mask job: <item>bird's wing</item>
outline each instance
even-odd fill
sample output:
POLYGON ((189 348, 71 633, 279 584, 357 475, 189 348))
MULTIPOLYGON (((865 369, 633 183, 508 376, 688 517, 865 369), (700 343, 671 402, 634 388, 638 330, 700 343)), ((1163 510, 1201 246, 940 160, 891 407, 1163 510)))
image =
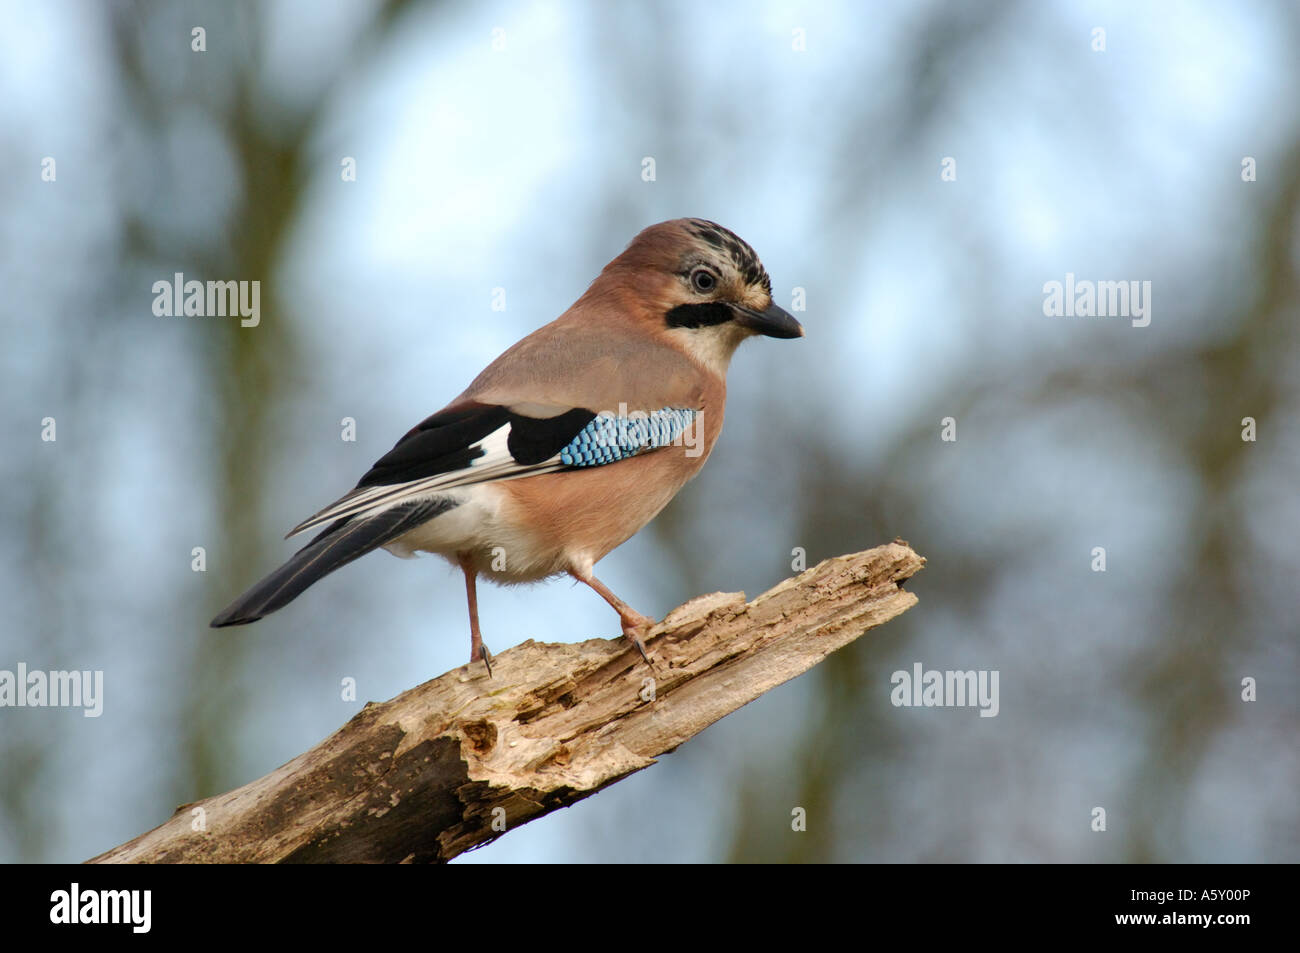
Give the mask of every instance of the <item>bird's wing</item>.
POLYGON ((697 411, 689 408, 661 408, 617 414, 601 413, 583 408, 551 408, 533 404, 527 414, 498 405, 461 404, 431 416, 407 434, 363 476, 353 491, 292 529, 290 537, 326 523, 368 515, 452 489, 480 483, 508 480, 566 469, 603 465, 674 444, 693 423, 697 411))
POLYGON ((400 504, 463 486, 518 478, 570 468, 602 465, 672 444, 692 425, 698 405, 697 387, 690 386, 693 367, 680 353, 641 341, 640 347, 616 334, 583 332, 553 322, 504 353, 455 401, 411 430, 361 478, 354 490, 290 530, 289 537, 336 520, 372 514, 400 504), (658 373, 646 373, 646 360, 658 373), (609 369, 623 366, 622 374, 609 369))

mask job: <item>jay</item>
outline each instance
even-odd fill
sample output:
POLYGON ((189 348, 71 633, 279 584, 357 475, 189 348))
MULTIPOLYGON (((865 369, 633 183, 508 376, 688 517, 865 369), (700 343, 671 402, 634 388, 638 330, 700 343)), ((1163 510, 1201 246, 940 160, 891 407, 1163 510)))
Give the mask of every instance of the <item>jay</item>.
POLYGON ((471 661, 491 662, 479 628, 476 583, 479 575, 501 583, 522 583, 567 574, 593 589, 618 613, 624 635, 645 656, 643 638, 654 622, 631 608, 593 575, 593 565, 653 519, 707 460, 723 425, 726 369, 737 346, 748 337, 797 338, 805 333, 799 322, 772 301, 770 279, 751 247, 728 229, 703 219, 680 219, 649 226, 606 266, 582 296, 560 317, 525 337, 498 357, 451 403, 413 428, 361 478, 352 491, 295 527, 288 536, 319 528, 316 537, 212 620, 213 627, 251 623, 283 607, 318 580, 377 547, 404 557, 431 551, 458 565, 464 574, 470 619, 471 661))

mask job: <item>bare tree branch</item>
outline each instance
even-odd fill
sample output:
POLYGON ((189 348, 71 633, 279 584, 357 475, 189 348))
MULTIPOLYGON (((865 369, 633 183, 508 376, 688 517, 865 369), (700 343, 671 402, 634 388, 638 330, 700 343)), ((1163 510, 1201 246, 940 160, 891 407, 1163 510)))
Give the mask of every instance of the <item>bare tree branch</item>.
POLYGON ((832 652, 910 608, 918 600, 901 587, 925 562, 901 540, 868 551, 827 560, 746 603, 743 593, 717 593, 694 599, 672 612, 653 630, 647 644, 653 669, 621 640, 591 640, 578 644, 524 643, 497 656, 490 679, 479 664, 456 669, 382 704, 370 703, 333 736, 275 771, 239 789, 179 808, 170 821, 94 859, 90 862, 439 862, 491 841, 507 830, 583 798, 649 765, 727 714, 812 667, 832 652))

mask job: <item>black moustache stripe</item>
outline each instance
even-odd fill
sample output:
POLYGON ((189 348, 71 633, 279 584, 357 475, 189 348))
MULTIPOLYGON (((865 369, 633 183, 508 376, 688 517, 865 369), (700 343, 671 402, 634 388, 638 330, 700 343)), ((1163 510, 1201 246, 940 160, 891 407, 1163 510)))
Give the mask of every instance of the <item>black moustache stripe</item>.
POLYGON ((665 320, 668 327, 698 328, 718 325, 734 319, 734 313, 728 305, 718 302, 705 302, 680 305, 666 312, 665 320))

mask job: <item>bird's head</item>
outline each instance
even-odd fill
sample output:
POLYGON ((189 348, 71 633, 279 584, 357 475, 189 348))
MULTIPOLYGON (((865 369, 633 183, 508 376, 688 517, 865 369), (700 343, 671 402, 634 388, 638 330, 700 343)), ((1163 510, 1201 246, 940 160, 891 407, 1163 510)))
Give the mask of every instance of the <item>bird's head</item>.
POLYGON ((709 365, 725 367, 739 342, 756 334, 777 338, 803 337, 803 328, 790 314, 772 302, 771 280, 752 248, 730 230, 707 220, 689 218, 663 222, 642 230, 622 254, 608 265, 598 282, 609 281, 632 291, 639 303, 639 319, 648 322, 709 365))

